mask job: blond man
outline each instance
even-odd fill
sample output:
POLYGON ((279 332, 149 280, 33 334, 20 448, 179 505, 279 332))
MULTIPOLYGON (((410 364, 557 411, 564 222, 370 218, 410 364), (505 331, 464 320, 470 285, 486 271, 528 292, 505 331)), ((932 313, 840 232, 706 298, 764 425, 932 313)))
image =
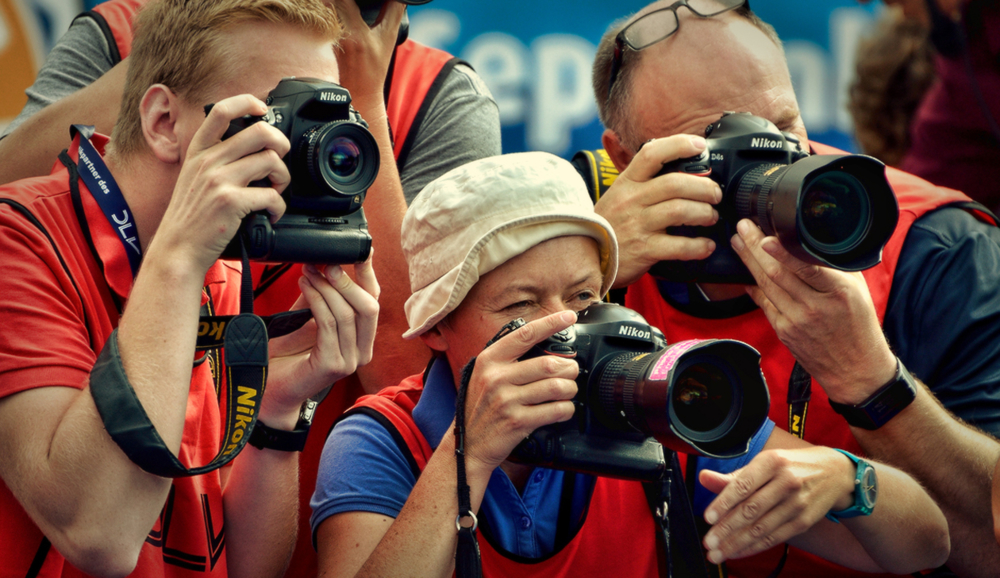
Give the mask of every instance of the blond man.
MULTIPOLYGON (((223 142, 222 136, 232 119, 266 112, 263 100, 284 76, 311 77, 336 83, 339 71, 332 49, 342 30, 335 14, 321 0, 156 0, 141 11, 119 122, 111 139, 78 132, 50 177, 16 182, 0 189, 0 249, 8 265, 0 281, 0 326, 0 473, 0 574, 18 576, 271 576, 281 574, 295 541, 297 453, 250 446, 219 470, 173 480, 141 469, 104 428, 108 414, 99 412, 93 391, 129 387, 164 446, 187 468, 202 465, 222 449, 218 389, 225 390, 217 359, 195 354, 200 310, 207 308, 217 315, 237 313, 239 265, 217 260, 244 215, 264 209, 279 218, 286 206, 280 195, 291 179, 282 158, 291 146, 280 130, 260 122, 223 142), (104 197, 115 197, 128 212, 102 210, 104 197), (271 188, 248 187, 258 179, 269 179, 271 188)), ((315 320, 288 337, 272 340, 266 391, 251 410, 272 430, 294 430, 303 401, 371 359, 379 289, 369 264, 357 266, 355 283, 339 267, 309 266, 303 271, 301 306, 310 308, 315 320)))

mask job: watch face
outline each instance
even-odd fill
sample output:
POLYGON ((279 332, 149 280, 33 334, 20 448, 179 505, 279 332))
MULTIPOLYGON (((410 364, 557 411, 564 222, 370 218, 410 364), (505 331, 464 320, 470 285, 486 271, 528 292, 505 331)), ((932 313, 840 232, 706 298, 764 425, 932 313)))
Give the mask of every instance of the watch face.
POLYGON ((877 496, 877 479, 875 469, 868 464, 864 464, 867 466, 861 477, 860 485, 857 489, 860 495, 863 505, 869 510, 873 508, 875 504, 877 496))

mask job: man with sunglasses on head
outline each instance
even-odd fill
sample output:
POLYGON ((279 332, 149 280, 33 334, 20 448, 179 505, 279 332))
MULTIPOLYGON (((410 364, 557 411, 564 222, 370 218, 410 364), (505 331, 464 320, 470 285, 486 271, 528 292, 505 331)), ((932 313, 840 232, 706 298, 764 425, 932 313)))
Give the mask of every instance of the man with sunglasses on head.
MULTIPOLYGON (((712 179, 681 173, 659 174, 665 163, 698 155, 706 149, 705 128, 727 111, 748 112, 771 121, 814 153, 838 152, 809 140, 797 105, 780 40, 772 28, 753 14, 745 0, 663 0, 612 26, 600 43, 594 67, 594 90, 605 131, 602 143, 621 175, 596 206, 614 227, 622 251, 616 288, 628 287, 624 302, 663 330, 669 342, 693 338, 739 338, 759 349, 772 400, 771 419, 807 441, 881 459, 911 473, 929 489, 948 517, 953 546, 948 566, 963 577, 994 573, 1000 561, 989 512, 991 472, 1000 454, 1000 445, 962 420, 996 435, 1000 427, 1000 329, 1000 233, 983 213, 945 205, 970 200, 956 191, 942 189, 893 168, 886 172, 900 205, 900 221, 879 265, 863 273, 847 273, 801 262, 749 220, 743 220, 728 243, 753 275, 756 285, 673 283, 646 274, 659 261, 703 261, 719 248, 713 240, 671 234, 670 226, 710 226, 718 222, 722 190, 712 179), (788 396, 789 383, 811 384, 811 399, 788 396), (880 403, 890 411, 871 419, 871 409, 880 403)), ((732 575, 766 575, 783 561, 786 575, 844 575, 849 573, 794 549, 787 555, 778 547, 745 559, 747 542, 766 543, 775 526, 766 505, 758 504, 730 528, 732 540, 709 546, 722 551, 732 575)), ((754 484, 741 470, 732 475, 742 483, 754 484)))

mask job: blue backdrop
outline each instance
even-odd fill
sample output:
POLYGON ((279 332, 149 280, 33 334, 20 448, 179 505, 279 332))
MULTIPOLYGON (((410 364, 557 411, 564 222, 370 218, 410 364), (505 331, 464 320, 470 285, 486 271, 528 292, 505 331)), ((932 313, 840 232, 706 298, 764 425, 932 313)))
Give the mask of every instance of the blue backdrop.
MULTIPOLYGON (((435 0, 429 4, 410 8, 412 38, 449 51, 471 63, 488 84, 500 106, 505 152, 544 149, 567 157, 580 148, 597 148, 601 132, 590 86, 590 68, 597 43, 609 23, 646 5, 646 0, 562 0, 548 3, 536 0, 435 0)), ((752 7, 764 20, 773 24, 786 44, 787 56, 803 116, 812 138, 853 151, 849 116, 845 109, 846 90, 852 76, 856 44, 874 18, 877 6, 860 5, 856 0, 753 0, 752 7)), ((63 0, 30 0, 43 23, 62 30, 72 3, 63 0)), ((97 0, 84 0, 79 7, 91 7, 97 0)), ((47 29, 47 41, 58 35, 47 29)))

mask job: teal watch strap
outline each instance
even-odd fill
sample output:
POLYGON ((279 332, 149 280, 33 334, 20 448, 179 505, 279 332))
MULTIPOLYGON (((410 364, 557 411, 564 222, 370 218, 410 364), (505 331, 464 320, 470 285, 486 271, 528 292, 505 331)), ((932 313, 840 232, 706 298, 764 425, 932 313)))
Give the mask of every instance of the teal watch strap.
POLYGON ((871 515, 877 496, 877 480, 874 467, 866 461, 844 450, 837 448, 832 448, 848 457, 856 466, 854 497, 854 503, 848 508, 837 511, 832 510, 826 514, 826 518, 838 524, 840 519, 871 515))

